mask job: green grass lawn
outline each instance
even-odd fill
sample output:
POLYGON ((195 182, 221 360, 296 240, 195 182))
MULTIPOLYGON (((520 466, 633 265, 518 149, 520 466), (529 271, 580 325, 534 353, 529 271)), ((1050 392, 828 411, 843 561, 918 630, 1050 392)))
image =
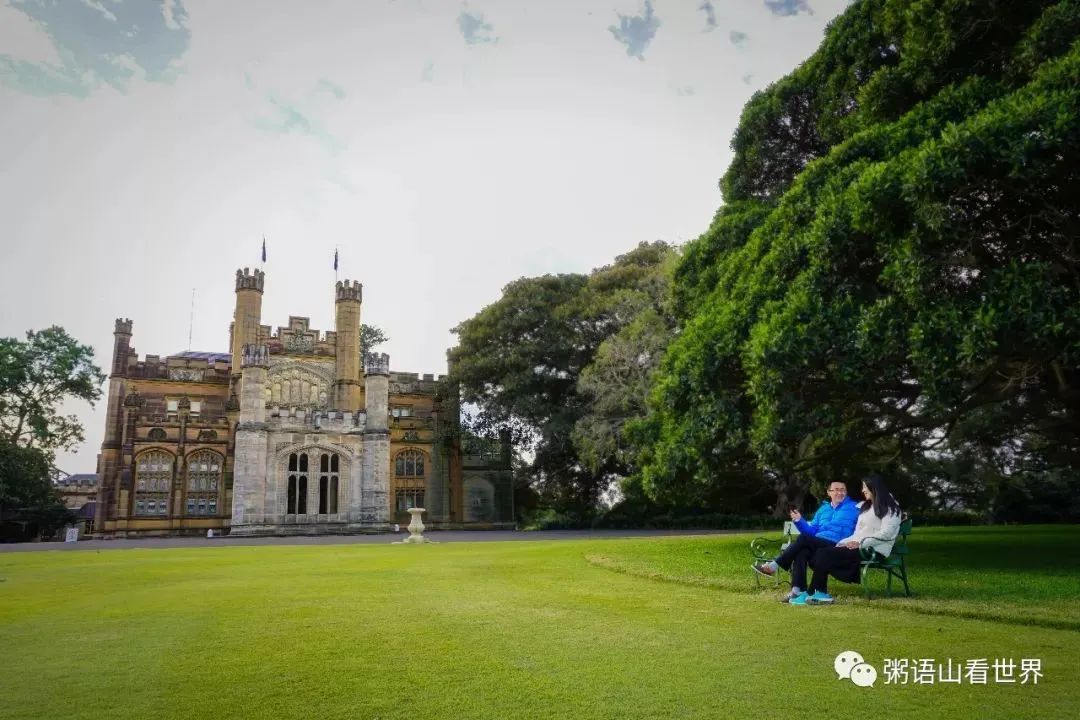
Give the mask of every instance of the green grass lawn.
POLYGON ((1008 528, 915 529, 910 572, 917 598, 862 601, 853 586, 836 585, 837 606, 793 608, 776 602, 774 592, 754 590, 746 547, 751 535, 652 539, 443 544, 426 546, 358 545, 229 547, 0 554, 0 718, 477 718, 1008 717, 1063 718, 1080 716, 1080 614, 1077 610, 1079 527, 1008 528), (1039 658, 1044 675, 1037 685, 949 685, 887 685, 881 672, 884 658, 949 659, 1039 658), (835 678, 832 659, 843 650, 857 650, 879 670, 877 686, 865 689, 835 678))

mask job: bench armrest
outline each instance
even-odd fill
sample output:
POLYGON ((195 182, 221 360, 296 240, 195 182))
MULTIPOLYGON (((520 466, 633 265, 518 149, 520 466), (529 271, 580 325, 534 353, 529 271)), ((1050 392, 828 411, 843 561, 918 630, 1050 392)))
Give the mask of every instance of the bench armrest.
POLYGON ((750 542, 751 554, 757 559, 763 561, 772 559, 780 553, 788 539, 777 539, 771 538, 759 537, 750 542))
POLYGON ((869 561, 875 559, 876 550, 868 545, 867 543, 871 541, 884 542, 894 541, 898 538, 867 537, 861 540, 859 549, 860 553, 860 557, 862 561, 869 561))

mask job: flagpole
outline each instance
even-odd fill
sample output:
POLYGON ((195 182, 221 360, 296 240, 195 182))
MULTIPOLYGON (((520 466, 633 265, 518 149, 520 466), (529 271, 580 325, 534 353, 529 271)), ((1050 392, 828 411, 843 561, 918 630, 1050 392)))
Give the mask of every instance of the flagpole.
POLYGON ((192 294, 190 314, 189 321, 189 336, 188 351, 192 350, 191 349, 192 341, 193 325, 194 307, 195 293, 195 289, 193 286, 192 294))

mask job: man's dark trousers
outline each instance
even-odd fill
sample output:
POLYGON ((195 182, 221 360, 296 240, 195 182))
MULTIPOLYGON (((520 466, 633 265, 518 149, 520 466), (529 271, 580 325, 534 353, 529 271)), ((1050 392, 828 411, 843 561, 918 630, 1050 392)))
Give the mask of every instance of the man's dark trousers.
POLYGON ((827 540, 805 534, 799 534, 796 538, 783 552, 776 560, 778 565, 791 573, 792 586, 803 590, 807 590, 807 568, 811 558, 818 549, 836 546, 835 541, 827 540))

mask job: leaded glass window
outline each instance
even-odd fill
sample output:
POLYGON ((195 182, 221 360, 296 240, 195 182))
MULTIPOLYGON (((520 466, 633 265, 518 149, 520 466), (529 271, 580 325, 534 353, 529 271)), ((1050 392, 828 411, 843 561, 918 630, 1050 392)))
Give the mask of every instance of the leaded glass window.
POLYGON ((425 474, 424 453, 418 450, 412 449, 401 451, 395 458, 395 475, 398 477, 423 477, 425 474))
POLYGON ((187 474, 187 496, 185 507, 187 515, 215 515, 217 510, 217 501, 221 485, 223 462, 221 456, 213 452, 204 450, 188 455, 187 474))
POLYGON ((174 459, 171 454, 160 451, 148 451, 136 457, 134 512, 136 516, 167 516, 171 492, 173 463, 174 459))

